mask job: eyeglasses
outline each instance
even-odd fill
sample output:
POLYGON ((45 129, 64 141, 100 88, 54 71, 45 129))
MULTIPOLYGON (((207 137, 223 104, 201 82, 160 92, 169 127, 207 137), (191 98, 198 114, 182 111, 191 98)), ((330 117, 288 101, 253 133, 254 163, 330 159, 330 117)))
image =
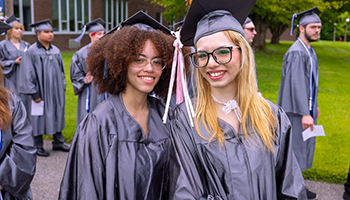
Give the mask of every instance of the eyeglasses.
POLYGON ((254 28, 243 28, 245 29, 251 32, 253 32, 257 30, 254 28))
POLYGON ((210 53, 204 51, 200 51, 196 52, 190 54, 191 60, 195 67, 200 68, 207 66, 207 65, 209 61, 209 56, 212 55, 213 59, 219 64, 226 64, 230 62, 232 58, 232 49, 235 49, 240 47, 238 46, 233 46, 231 47, 220 47, 216 49, 210 53))
POLYGON ((133 61, 132 60, 132 65, 135 67, 139 68, 143 68, 149 64, 150 62, 152 66, 155 70, 163 70, 165 67, 165 65, 163 61, 161 60, 163 59, 156 58, 151 60, 151 61, 145 58, 139 58, 137 59, 133 61))

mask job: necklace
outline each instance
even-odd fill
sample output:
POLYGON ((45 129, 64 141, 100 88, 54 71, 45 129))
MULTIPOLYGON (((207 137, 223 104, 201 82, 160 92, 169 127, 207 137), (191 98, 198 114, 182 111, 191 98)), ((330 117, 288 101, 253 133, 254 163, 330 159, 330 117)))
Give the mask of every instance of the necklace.
POLYGON ((230 113, 233 109, 240 123, 242 122, 241 112, 236 100, 235 99, 227 101, 227 103, 222 102, 220 101, 212 95, 214 101, 220 104, 221 104, 225 105, 221 108, 224 112, 226 114, 230 113))

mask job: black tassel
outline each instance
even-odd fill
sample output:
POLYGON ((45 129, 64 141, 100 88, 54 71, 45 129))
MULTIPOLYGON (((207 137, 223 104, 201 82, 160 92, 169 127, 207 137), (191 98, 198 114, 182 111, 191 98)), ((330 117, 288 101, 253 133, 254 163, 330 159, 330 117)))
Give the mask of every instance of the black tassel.
POLYGON ((104 80, 105 79, 108 79, 108 68, 107 59, 104 59, 103 75, 104 80))

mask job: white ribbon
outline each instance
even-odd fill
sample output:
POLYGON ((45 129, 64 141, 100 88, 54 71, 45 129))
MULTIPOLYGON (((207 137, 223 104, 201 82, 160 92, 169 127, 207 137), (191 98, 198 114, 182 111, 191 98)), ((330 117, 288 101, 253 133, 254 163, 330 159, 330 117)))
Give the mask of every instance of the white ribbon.
POLYGON ((179 95, 183 95, 183 99, 184 99, 191 126, 193 127, 193 123, 194 111, 189 95, 187 86, 186 81, 185 67, 183 54, 181 48, 182 50, 183 45, 180 40, 180 36, 179 32, 174 33, 173 31, 172 33, 176 38, 173 44, 175 48, 173 60, 172 67, 170 82, 168 92, 166 105, 165 110, 165 112, 162 119, 163 119, 163 123, 166 123, 168 115, 172 91, 174 85, 176 72, 176 68, 180 66, 180 74, 177 75, 181 77, 181 79, 180 79, 182 83, 177 82, 177 88, 179 88, 182 84, 182 88, 183 94, 176 93, 177 97, 179 95))
POLYGON ((221 108, 224 112, 226 114, 230 113, 233 109, 236 115, 238 120, 242 123, 242 121, 241 112, 236 100, 230 100, 226 103, 224 103, 220 101, 217 99, 212 95, 214 101, 220 104, 221 104, 225 105, 221 108))

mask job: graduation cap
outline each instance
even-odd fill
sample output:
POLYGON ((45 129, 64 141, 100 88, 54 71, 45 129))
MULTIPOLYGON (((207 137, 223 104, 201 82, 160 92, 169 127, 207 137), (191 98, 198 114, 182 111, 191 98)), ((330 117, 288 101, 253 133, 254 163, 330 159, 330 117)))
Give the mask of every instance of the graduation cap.
POLYGON ((174 24, 174 26, 177 26, 176 31, 178 31, 182 28, 184 21, 183 19, 182 21, 180 21, 174 24))
POLYGON ((127 19, 119 25, 114 28, 105 35, 107 35, 112 33, 119 29, 129 25, 129 26, 133 26, 138 28, 141 30, 149 30, 147 31, 154 30, 159 30, 167 34, 171 34, 171 30, 166 27, 162 24, 157 21, 142 11, 140 10, 132 16, 127 19))
POLYGON ((12 15, 6 19, 5 20, 6 23, 12 26, 14 24, 20 23, 20 21, 19 23, 14 15, 12 15))
POLYGON ((188 12, 184 23, 180 32, 181 38, 181 42, 186 46, 193 46, 197 41, 201 37, 225 30, 232 30, 238 32, 244 36, 244 32, 242 26, 243 23, 247 17, 255 3, 256 0, 214 0, 193 0, 190 7, 188 12))
POLYGON ((299 20, 299 24, 300 26, 304 26, 311 23, 321 23, 321 20, 317 14, 321 13, 321 12, 317 7, 313 7, 315 8, 312 8, 302 12, 293 14, 292 20, 292 24, 291 31, 290 35, 293 35, 294 24, 295 18, 298 18, 299 20))
POLYGON ((38 22, 32 23, 34 24, 29 24, 29 26, 32 26, 30 27, 35 28, 36 32, 42 31, 45 30, 53 30, 51 24, 50 26, 51 21, 48 19, 43 20, 38 22))
POLYGON ((1 34, 12 28, 14 28, 8 24, 1 21, 0 22, 0 34, 1 34))
POLYGON ((243 26, 253 21, 248 17, 247 17, 242 26, 243 26))
POLYGON ((105 25, 105 21, 103 19, 99 18, 96 19, 90 22, 83 25, 82 26, 82 32, 75 40, 76 42, 80 42, 86 31, 90 33, 92 33, 105 30, 103 26, 104 23, 105 25))

